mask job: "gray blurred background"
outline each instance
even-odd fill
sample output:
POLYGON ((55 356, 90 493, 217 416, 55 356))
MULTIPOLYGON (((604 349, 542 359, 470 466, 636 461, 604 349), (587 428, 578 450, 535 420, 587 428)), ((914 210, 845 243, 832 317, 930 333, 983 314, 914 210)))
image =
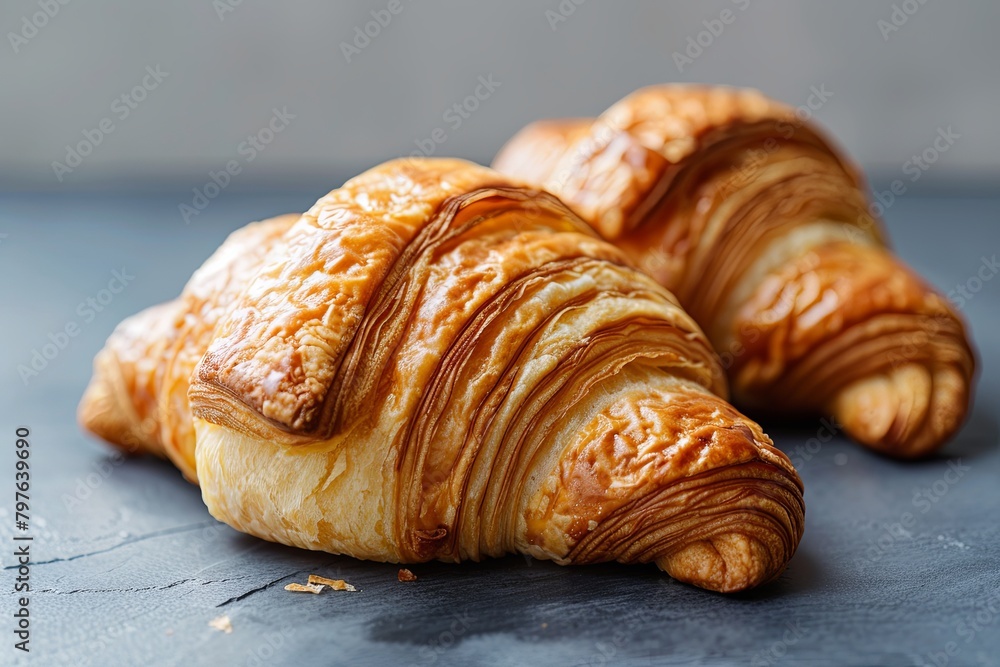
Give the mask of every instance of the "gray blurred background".
POLYGON ((815 115, 869 171, 876 184, 901 176, 910 157, 931 147, 940 130, 959 136, 911 186, 985 189, 998 179, 1000 84, 1000 3, 987 1, 865 0, 802 3, 783 0, 710 0, 706 2, 615 2, 596 0, 512 0, 490 3, 381 0, 334 3, 300 0, 177 0, 157 3, 120 0, 5 0, 0 9, 3 97, 0 130, 0 189, 7 191, 154 188, 191 191, 235 159, 240 170, 222 195, 268 187, 323 191, 377 162, 418 151, 488 162, 507 137, 527 122, 538 117, 595 114, 638 86, 667 81, 700 81, 756 87, 794 105, 806 104, 814 91, 825 91, 815 115), (294 117, 260 151, 244 142, 266 128, 276 110, 294 117), (80 142, 95 144, 68 172, 53 164, 69 165, 80 142))
MULTIPOLYGON (((32 628, 31 665, 261 664, 277 627, 289 628, 274 659, 292 664, 517 664, 853 665, 1000 664, 998 614, 969 636, 958 629, 995 605, 1000 584, 1000 457, 997 417, 1000 400, 1000 162, 1000 3, 996 0, 713 0, 682 2, 587 0, 499 0, 495 2, 240 0, 1 0, 0 19, 0 300, 4 321, 0 351, 0 427, 12 454, 15 426, 31 426, 32 628), (430 152, 488 162, 510 134, 537 117, 596 114, 636 87, 668 81, 699 81, 757 87, 812 114, 867 168, 896 250, 967 317, 982 360, 975 410, 961 435, 936 459, 902 466, 836 438, 816 450, 817 422, 763 424, 800 467, 809 505, 806 534, 789 569, 770 590, 726 599, 668 583, 649 570, 596 566, 590 575, 514 557, 467 567, 421 565, 419 584, 400 589, 392 567, 279 547, 238 534, 213 522, 195 489, 164 461, 121 460, 77 427, 73 415, 98 350, 121 319, 179 294, 190 275, 233 229, 273 214, 304 210, 341 181, 388 158, 430 152), (284 594, 278 582, 306 571, 344 577, 367 590, 355 598, 305 600, 284 594), (234 635, 219 633, 207 624, 224 612, 232 617, 234 635), (947 474, 964 459, 971 472, 952 488, 947 474), (473 618, 455 638, 451 614, 468 613, 473 618), (925 516, 913 494, 939 494, 925 516), (183 213, 208 192, 212 199, 190 220, 183 213), (906 195, 884 193, 898 179, 906 195)), ((0 504, 0 542, 15 531, 13 496, 0 504)), ((10 644, 0 649, 0 666, 17 663, 10 644)))

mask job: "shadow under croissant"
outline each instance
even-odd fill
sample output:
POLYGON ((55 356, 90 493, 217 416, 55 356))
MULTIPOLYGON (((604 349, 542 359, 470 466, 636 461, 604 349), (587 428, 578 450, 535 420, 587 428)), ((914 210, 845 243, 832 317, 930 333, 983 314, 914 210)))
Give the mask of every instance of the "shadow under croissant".
POLYGON ((993 412, 989 410, 988 406, 975 405, 967 422, 957 436, 946 447, 931 458, 937 460, 958 457, 975 458, 983 456, 1000 447, 1000 421, 993 412))
MULTIPOLYGON (((180 506, 194 518, 204 519, 189 541, 192 554, 211 554, 211 567, 252 553, 255 561, 272 565, 277 562, 286 569, 289 580, 307 570, 335 574, 337 578, 351 578, 352 582, 374 579, 378 585, 390 580, 394 585, 399 564, 367 560, 285 545, 240 532, 221 522, 214 522, 202 503, 199 489, 186 481, 176 468, 163 458, 116 452, 103 457, 104 468, 123 472, 117 482, 126 492, 135 491, 151 497, 150 507, 154 506, 158 495, 170 496, 172 509, 180 506), (157 477, 156 490, 152 491, 150 476, 157 477)), ((535 600, 562 601, 568 585, 571 590, 577 586, 577 575, 586 574, 588 592, 617 589, 626 581, 646 587, 653 582, 671 586, 673 590, 703 591, 704 586, 690 585, 681 578, 669 576, 669 569, 655 563, 627 563, 608 561, 559 565, 554 561, 537 559, 525 554, 506 554, 500 557, 457 563, 430 561, 411 565, 422 577, 444 583, 452 594, 466 595, 474 588, 478 593, 484 584, 483 575, 497 576, 496 585, 509 585, 510 576, 531 581, 533 586, 544 584, 544 589, 533 588, 535 600)), ((728 590, 722 581, 715 586, 737 599, 763 599, 792 593, 800 588, 799 584, 790 587, 785 568, 780 568, 774 576, 768 575, 759 585, 744 590, 728 590)), ((791 563, 801 573, 804 562, 810 572, 816 568, 812 558, 799 549, 791 563)), ((706 545, 696 541, 692 549, 681 549, 698 558, 706 545)), ((684 552, 676 555, 678 569, 683 567, 684 552)), ((731 541, 734 534, 726 532, 722 541, 731 541)), ((223 604, 242 599, 241 594, 223 604)), ((653 597, 659 599, 663 591, 656 591, 653 597)), ((195 560, 191 567, 204 567, 195 560)))
POLYGON ((807 555, 795 569, 802 574, 793 580, 784 575, 770 585, 739 593, 706 597, 702 591, 670 579, 651 566, 631 566, 614 563, 561 567, 546 561, 533 561, 511 556, 456 567, 438 563, 420 566, 421 585, 400 589, 407 603, 404 610, 393 609, 372 618, 366 625, 372 641, 432 647, 440 645, 443 633, 447 643, 457 643, 483 635, 506 633, 530 640, 577 640, 591 637, 596 641, 609 642, 603 628, 614 627, 625 640, 632 631, 640 633, 651 627, 669 628, 668 642, 682 641, 677 634, 679 619, 698 624, 698 616, 719 614, 719 604, 730 610, 753 609, 756 602, 802 592, 810 583, 817 562, 807 555), (483 606, 482 599, 492 600, 492 604, 483 606))

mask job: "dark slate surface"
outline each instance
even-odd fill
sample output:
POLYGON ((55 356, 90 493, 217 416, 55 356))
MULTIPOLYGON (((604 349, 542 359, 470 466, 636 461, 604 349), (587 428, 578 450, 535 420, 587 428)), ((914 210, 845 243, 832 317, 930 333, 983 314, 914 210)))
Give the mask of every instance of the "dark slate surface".
MULTIPOLYGON (((165 462, 147 459, 121 461, 76 429, 73 410, 89 375, 91 358, 116 323, 125 316, 173 295, 228 231, 251 219, 305 207, 319 194, 251 195, 226 194, 188 227, 177 213, 178 196, 2 196, 0 205, 0 279, 3 285, 3 450, 0 521, 5 605, 0 618, 2 664, 72 665, 463 664, 504 665, 704 664, 719 665, 838 665, 1000 664, 1000 459, 996 410, 1000 393, 1000 277, 985 282, 963 309, 973 327, 983 362, 975 411, 959 438, 933 460, 907 465, 880 458, 837 437, 810 452, 805 445, 819 433, 820 422, 764 423, 776 442, 794 457, 807 487, 807 528, 800 550, 779 582, 747 595, 723 597, 673 582, 650 567, 603 566, 564 568, 515 556, 482 564, 414 566, 420 581, 406 585, 396 582, 396 567, 265 544, 213 521, 197 493, 165 462), (30 660, 12 648, 13 442, 17 424, 31 427, 33 478, 31 512, 33 544, 30 660), (15 370, 70 321, 81 331, 26 387, 15 370), (348 579, 362 590, 355 594, 292 595, 281 587, 312 572, 348 579), (136 277, 90 322, 77 305, 100 292, 117 268, 136 277), (232 619, 232 635, 211 629, 207 622, 224 613, 232 619), (920 500, 920 489, 930 489, 936 502, 920 500)), ((946 291, 974 279, 984 257, 1000 253, 1000 198, 908 199, 897 201, 887 214, 898 250, 914 265, 946 291)))

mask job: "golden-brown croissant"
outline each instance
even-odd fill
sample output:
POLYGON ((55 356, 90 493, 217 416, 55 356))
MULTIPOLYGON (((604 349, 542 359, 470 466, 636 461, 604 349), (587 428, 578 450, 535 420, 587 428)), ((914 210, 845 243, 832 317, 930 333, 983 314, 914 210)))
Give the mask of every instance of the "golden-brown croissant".
POLYGON ((737 590, 775 577, 796 547, 802 524, 801 486, 792 467, 757 428, 711 391, 722 392, 716 358, 695 324, 657 284, 628 267, 620 252, 595 238, 585 224, 549 195, 514 185, 493 172, 458 160, 394 161, 360 176, 322 199, 286 233, 279 256, 272 256, 218 326, 213 342, 196 370, 190 392, 198 435, 197 462, 204 498, 214 516, 244 531, 281 543, 386 561, 462 560, 517 551, 564 562, 653 561, 677 578, 718 590, 737 590))
MULTIPOLYGON (((476 559, 515 551, 564 563, 653 562, 678 579, 713 590, 738 591, 771 580, 782 570, 801 538, 804 511, 801 482, 788 460, 756 425, 726 403, 722 369, 706 338, 668 292, 644 275, 550 194, 518 185, 493 171, 456 160, 399 160, 373 169, 327 195, 281 235, 253 273, 238 272, 241 286, 226 302, 189 384, 198 479, 211 514, 240 530, 284 544, 391 562, 476 559)), ((179 334, 191 351, 204 341, 202 326, 179 334)), ((214 302, 197 274, 185 289, 214 302)), ((160 399, 160 424, 177 405, 160 399)), ((227 241, 238 254, 241 236, 227 241)))
POLYGON ((551 190, 671 292, 704 329, 726 366, 737 405, 758 409, 832 414, 848 433, 862 443, 893 456, 910 457, 928 453, 950 438, 961 426, 970 402, 975 360, 961 320, 947 302, 889 251, 879 224, 870 212, 861 175, 801 114, 752 90, 667 84, 639 90, 611 107, 600 118, 539 122, 525 128, 502 149, 493 167, 551 190))
POLYGON ((114 331, 94 360, 94 374, 79 406, 78 417, 83 426, 111 443, 133 452, 145 452, 168 457, 191 482, 197 482, 194 457, 195 439, 187 393, 192 372, 211 341, 215 325, 223 311, 250 281, 269 250, 300 216, 284 215, 263 222, 253 223, 233 233, 193 276, 177 299, 147 309, 123 321, 114 331))

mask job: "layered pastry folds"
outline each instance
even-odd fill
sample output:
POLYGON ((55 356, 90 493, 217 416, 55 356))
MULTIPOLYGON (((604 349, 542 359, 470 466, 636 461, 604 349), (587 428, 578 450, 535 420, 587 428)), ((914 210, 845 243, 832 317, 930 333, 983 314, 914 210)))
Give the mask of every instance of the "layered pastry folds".
POLYGON ((754 91, 718 87, 667 85, 638 90, 596 118, 538 122, 525 128, 506 145, 493 164, 498 170, 536 184, 557 195, 649 275, 671 291, 705 331, 724 362, 736 404, 751 410, 830 414, 859 442, 899 458, 925 455, 949 439, 961 427, 971 399, 975 360, 962 321, 947 301, 889 251, 879 222, 871 215, 861 175, 803 115, 754 91))
POLYGON ((588 225, 547 192, 519 185, 491 170, 457 160, 410 159, 385 163, 328 194, 296 221, 272 221, 273 236, 257 225, 234 235, 192 279, 181 298, 124 322, 100 354, 80 415, 85 426, 114 441, 151 419, 160 429, 141 446, 164 451, 198 479, 211 514, 240 530, 285 544, 387 562, 457 561, 518 552, 563 563, 654 563, 674 577, 711 590, 737 591, 771 580, 781 572, 801 538, 804 512, 801 482, 788 460, 756 425, 725 402, 724 372, 706 337, 668 291, 631 265, 626 253, 599 239, 588 225), (177 393, 183 380, 190 384, 186 406, 177 393), (210 279, 213 261, 226 279, 210 279), (138 318, 148 319, 145 336, 138 333, 138 318))
POLYGON ((284 215, 266 221, 253 223, 233 233, 191 278, 177 299, 151 307, 123 321, 115 330, 94 360, 94 373, 79 406, 79 420, 88 430, 131 453, 150 453, 168 458, 193 482, 198 482, 195 467, 195 435, 187 396, 191 374, 211 341, 215 327, 223 312, 248 284, 268 252, 297 219, 299 215, 284 215))

